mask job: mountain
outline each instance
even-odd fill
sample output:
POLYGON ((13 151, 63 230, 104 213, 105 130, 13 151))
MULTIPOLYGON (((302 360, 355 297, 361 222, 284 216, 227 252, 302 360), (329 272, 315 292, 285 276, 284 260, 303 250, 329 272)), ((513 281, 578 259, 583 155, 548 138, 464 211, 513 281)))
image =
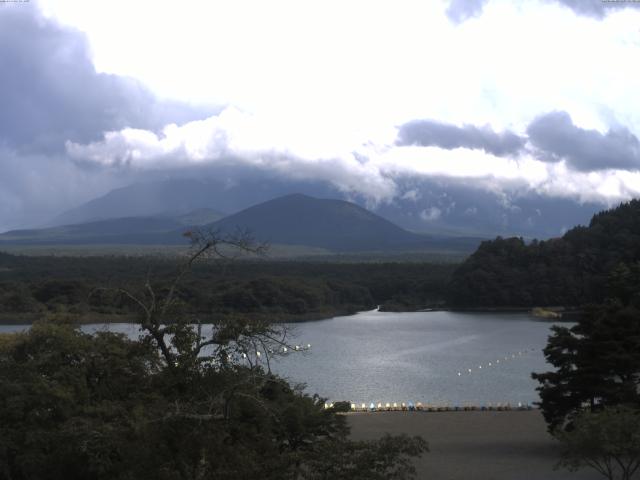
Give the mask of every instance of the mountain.
POLYGON ((232 232, 237 229, 248 229, 256 238, 273 243, 305 245, 324 248, 336 251, 359 251, 418 250, 428 248, 452 249, 469 248, 470 243, 477 243, 476 239, 448 239, 424 236, 407 231, 387 220, 351 202, 331 199, 318 199, 301 194, 293 194, 274 199, 246 209, 212 224, 211 227, 224 232, 232 232))
POLYGON ((635 297, 640 304, 640 224, 640 200, 632 200, 613 209, 601 212, 593 216, 588 226, 579 226, 570 230, 560 238, 543 241, 526 242, 521 238, 499 238, 485 242, 454 272, 449 288, 451 305, 467 307, 497 307, 514 306, 525 307, 558 305, 577 306, 589 303, 599 303, 608 297, 616 297, 626 302, 635 297))
POLYGON ((216 210, 209 208, 198 208, 198 209, 185 213, 167 213, 158 216, 161 218, 167 218, 176 220, 179 223, 185 226, 199 226, 209 224, 224 218, 224 214, 216 210))
POLYGON ((397 179, 397 196, 371 205, 370 199, 340 191, 326 182, 290 180, 247 171, 241 174, 221 169, 214 172, 205 172, 197 179, 182 178, 166 179, 133 184, 110 192, 105 195, 59 215, 45 226, 56 226, 115 218, 138 216, 146 217, 182 214, 204 208, 232 214, 265 201, 295 192, 299 192, 317 198, 331 198, 347 200, 369 209, 378 215, 407 230, 422 233, 450 236, 482 236, 486 237, 519 235, 528 238, 549 238, 561 235, 575 224, 587 224, 592 215, 603 208, 603 204, 578 202, 568 198, 551 197, 530 191, 515 190, 511 192, 493 191, 473 182, 432 177, 405 179, 397 179))
POLYGON ((113 219, 41 229, 19 230, 10 231, 0 235, 0 244, 31 245, 126 244, 167 244, 184 243, 176 233, 167 234, 185 226, 176 219, 168 218, 144 217, 124 217, 126 218, 113 219))
POLYGON ((176 179, 162 181, 136 184, 110 191, 105 195, 90 201, 78 207, 60 214, 50 222, 48 226, 68 225, 110 219, 128 217, 143 217, 166 216, 168 211, 175 215, 185 214, 198 209, 217 209, 217 205, 213 203, 212 190, 217 186, 205 181, 176 179))
MULTIPOLYGON (((300 194, 292 194, 252 206, 237 213, 208 224, 203 227, 229 234, 240 228, 249 230, 257 240, 274 244, 295 245, 321 248, 336 252, 409 251, 447 251, 468 252, 474 249, 480 240, 476 238, 454 238, 419 235, 405 230, 356 204, 341 200, 318 199, 300 194)), ((137 244, 174 245, 187 243, 182 233, 190 226, 195 226, 205 218, 216 213, 209 210, 199 210, 190 214, 171 217, 129 217, 105 220, 41 229, 13 231, 0 235, 0 244, 45 245, 62 244, 137 244)))
POLYGON ((180 233, 188 227, 195 227, 204 225, 223 218, 223 214, 211 209, 200 209, 185 213, 167 213, 153 217, 136 216, 95 221, 53 227, 41 229, 15 230, 0 235, 0 243, 19 244, 26 245, 87 244, 181 244, 185 242, 180 233))
POLYGON ((294 183, 261 176, 245 178, 240 182, 233 181, 221 169, 215 177, 204 175, 200 178, 177 178, 137 183, 117 189, 68 211, 62 213, 47 223, 47 227, 126 217, 151 217, 160 216, 185 214, 202 209, 211 209, 222 214, 234 213, 251 206, 292 192, 299 191, 315 196, 336 198, 340 194, 334 189, 326 188, 322 185, 303 182, 294 183))

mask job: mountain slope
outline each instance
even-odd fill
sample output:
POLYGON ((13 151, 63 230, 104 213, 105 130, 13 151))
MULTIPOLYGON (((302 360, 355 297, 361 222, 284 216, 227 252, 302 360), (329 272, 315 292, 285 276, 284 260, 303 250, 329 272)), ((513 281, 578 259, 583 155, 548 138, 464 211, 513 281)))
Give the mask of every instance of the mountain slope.
POLYGON ((231 232, 238 228, 251 230, 255 238, 273 243, 294 244, 326 248, 335 251, 364 251, 410 249, 420 249, 435 245, 438 241, 422 235, 411 233, 355 204, 340 200, 317 199, 301 194, 292 194, 256 205, 214 223, 212 227, 225 232, 231 232))
MULTIPOLYGON (((256 240, 279 244, 321 248, 336 252, 439 251, 471 252, 478 244, 480 239, 469 238, 430 237, 409 232, 355 204, 340 200, 322 200, 299 194, 294 194, 278 198, 250 207, 235 214, 202 226, 225 233, 231 233, 240 228, 249 230, 256 240)), ((201 225, 208 218, 215 217, 216 213, 209 210, 199 210, 188 214, 169 217, 130 217, 97 221, 35 230, 16 230, 0 235, 0 244, 43 245, 88 244, 124 244, 179 245, 187 243, 182 233, 190 227, 201 225)))
POLYGON ((579 226, 568 231, 563 237, 544 241, 534 241, 527 245, 521 238, 498 239, 485 242, 454 273, 450 286, 450 303, 459 306, 521 306, 525 307, 559 305, 576 306, 592 302, 602 302, 608 295, 626 300, 640 291, 640 200, 634 200, 617 207, 594 215, 588 227, 579 226))
POLYGON ((173 232, 184 226, 180 221, 170 218, 142 217, 127 217, 125 218, 113 219, 70 225, 41 229, 19 230, 10 231, 0 235, 0 244, 41 245, 116 244, 167 244, 184 243, 177 234, 166 232, 173 232))
MULTIPOLYGON (((431 234, 479 236, 522 235, 528 238, 547 238, 560 235, 573 225, 588 223, 591 216, 604 207, 593 203, 580 203, 568 198, 551 197, 530 192, 517 191, 498 193, 484 189, 481 185, 466 182, 425 177, 421 179, 397 180, 399 195, 390 202, 380 202, 372 211, 406 230, 431 234)), ((178 178, 134 184, 110 192, 72 210, 67 211, 51 221, 46 226, 65 225, 112 218, 135 216, 159 216, 165 212, 182 213, 202 208, 211 208, 228 213, 233 213, 265 201, 294 192, 299 192, 317 198, 344 199, 344 194, 326 182, 293 180, 248 170, 240 175, 236 170, 230 171, 220 167, 214 172, 204 172, 196 179, 178 178)), ((361 206, 366 206, 364 197, 356 197, 353 201, 361 206)))
POLYGON ((217 207, 212 201, 211 196, 212 184, 195 180, 185 180, 175 179, 165 181, 135 184, 115 190, 73 209, 63 213, 50 222, 50 226, 66 225, 117 218, 130 217, 148 217, 165 215, 165 212, 176 212, 176 214, 185 214, 196 209, 217 207))

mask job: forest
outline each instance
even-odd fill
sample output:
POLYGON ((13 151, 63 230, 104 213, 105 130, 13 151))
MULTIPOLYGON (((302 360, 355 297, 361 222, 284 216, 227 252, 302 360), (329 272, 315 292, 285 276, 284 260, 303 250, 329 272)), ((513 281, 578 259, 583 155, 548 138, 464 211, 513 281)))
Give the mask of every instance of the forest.
MULTIPOLYGON (((191 275, 181 285, 179 294, 186 310, 202 319, 239 313, 279 321, 296 321, 320 318, 381 307, 390 310, 409 310, 441 305, 445 300, 447 282, 455 267, 453 263, 389 262, 348 263, 253 260, 226 261, 207 259, 194 267, 191 275)), ((140 279, 147 278, 160 289, 167 285, 180 262, 180 258, 103 256, 83 258, 46 256, 42 257, 0 254, 0 319, 5 322, 28 321, 43 315, 62 315, 78 321, 109 321, 135 314, 135 307, 127 298, 117 294, 119 288, 138 288, 140 279)))
POLYGON ((618 207, 595 214, 588 226, 578 226, 565 233, 562 237, 543 241, 526 242, 521 238, 497 238, 492 241, 485 241, 452 275, 447 291, 448 304, 454 307, 519 307, 552 306, 579 307, 588 303, 602 303, 606 297, 617 297, 627 300, 638 292, 637 287, 640 283, 640 200, 633 200, 618 207))

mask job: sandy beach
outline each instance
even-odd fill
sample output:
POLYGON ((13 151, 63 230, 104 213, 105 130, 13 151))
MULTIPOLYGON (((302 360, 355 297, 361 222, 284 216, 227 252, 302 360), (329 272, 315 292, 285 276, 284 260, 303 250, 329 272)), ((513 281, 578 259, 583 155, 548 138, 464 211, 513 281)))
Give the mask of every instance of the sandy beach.
POLYGON ((540 411, 459 412, 406 412, 350 413, 348 417, 353 439, 374 439, 386 433, 420 435, 429 442, 430 451, 415 462, 419 479, 438 480, 593 480, 603 478, 590 469, 574 473, 553 469, 558 457, 558 444, 547 433, 546 426, 540 411))

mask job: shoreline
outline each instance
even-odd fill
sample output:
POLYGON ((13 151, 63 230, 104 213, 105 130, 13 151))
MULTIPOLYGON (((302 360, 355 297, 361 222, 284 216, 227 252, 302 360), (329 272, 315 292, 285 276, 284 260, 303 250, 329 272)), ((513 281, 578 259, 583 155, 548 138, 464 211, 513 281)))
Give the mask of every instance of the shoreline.
MULTIPOLYGON (((382 304, 376 308, 364 310, 347 309, 328 312, 310 312, 298 315, 290 314, 272 314, 266 313, 244 314, 259 320, 269 319, 274 323, 302 323, 326 320, 337 317, 350 316, 360 313, 375 311, 386 313, 451 312, 456 313, 529 313, 532 319, 554 323, 573 323, 582 312, 578 310, 561 311, 564 315, 558 318, 553 318, 535 315, 531 312, 536 308, 514 307, 488 307, 468 308, 426 307, 410 309, 388 309, 382 304)), ((48 316, 68 316, 70 323, 76 323, 82 325, 90 324, 137 323, 138 316, 134 314, 111 314, 95 313, 73 314, 62 313, 58 314, 46 312, 14 313, 2 312, 0 316, 0 325, 31 325, 35 322, 48 316)), ((203 323, 211 323, 203 316, 203 323)))

